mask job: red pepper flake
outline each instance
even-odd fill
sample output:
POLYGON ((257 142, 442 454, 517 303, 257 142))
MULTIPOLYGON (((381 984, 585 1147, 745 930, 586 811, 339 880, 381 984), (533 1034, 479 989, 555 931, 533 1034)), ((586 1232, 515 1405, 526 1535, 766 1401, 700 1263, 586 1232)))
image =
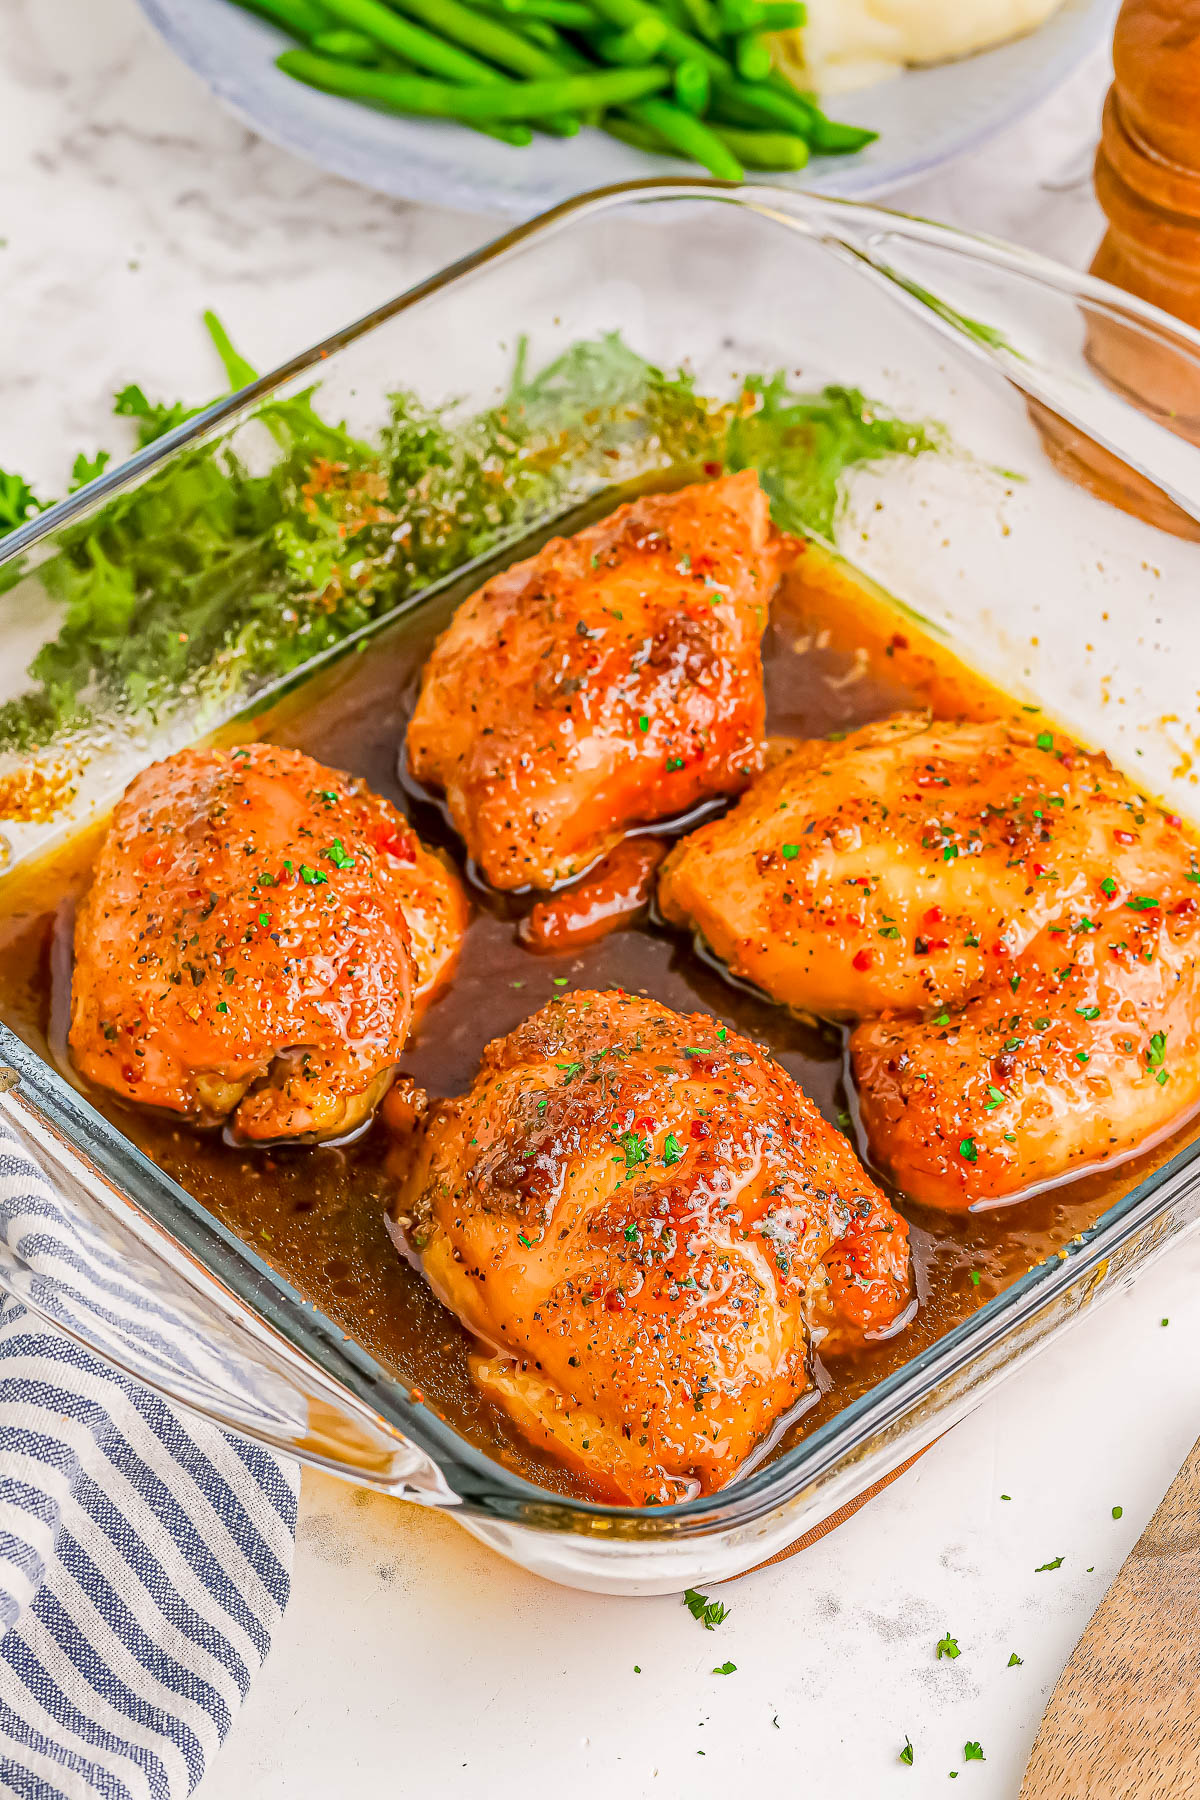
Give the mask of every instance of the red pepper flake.
POLYGON ((605 1302, 606 1310, 613 1312, 623 1312, 628 1305, 624 1294, 617 1290, 613 1290, 608 1293, 605 1302))
POLYGON ((863 948, 856 953, 852 960, 852 967, 859 972, 865 972, 871 965, 873 959, 871 949, 863 948))
POLYGON ((894 650, 905 650, 909 647, 907 637, 899 633, 894 633, 890 640, 890 648, 894 650))
POLYGON ((706 476, 712 478, 719 476, 722 472, 722 465, 719 461, 704 461, 703 467, 703 471, 706 476))
POLYGON ((1114 840, 1119 843, 1128 845, 1133 844, 1136 840, 1135 834, 1121 830, 1114 830, 1114 840))
POLYGON ((923 919, 923 923, 928 926, 932 926, 942 922, 944 915, 942 907, 935 905, 929 908, 925 913, 923 919))
POLYGON ((698 1119, 691 1122, 690 1135, 692 1139, 702 1139, 706 1138, 711 1134, 708 1125, 703 1121, 698 1119))
POLYGON ((1182 823, 1181 817, 1173 813, 1164 813, 1165 822, 1169 825, 1176 828, 1180 828, 1182 823))
POLYGON ((994 945, 992 954, 998 957, 1007 957, 1010 953, 1009 947, 1002 939, 994 945))

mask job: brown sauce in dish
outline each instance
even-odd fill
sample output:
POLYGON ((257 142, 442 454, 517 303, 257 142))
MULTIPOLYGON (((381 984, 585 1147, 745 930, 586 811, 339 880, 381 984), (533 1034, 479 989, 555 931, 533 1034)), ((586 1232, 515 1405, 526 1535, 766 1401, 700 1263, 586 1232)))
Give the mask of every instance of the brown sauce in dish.
MULTIPOLYGON (((467 1370, 468 1336, 396 1252, 385 1228, 387 1132, 379 1122, 350 1146, 248 1151, 93 1090, 89 1098, 121 1131, 329 1317, 471 1440, 537 1482, 567 1492, 587 1492, 585 1484, 543 1461, 476 1392, 467 1370)), ((708 1011, 768 1047, 830 1118, 850 1129, 841 1032, 803 1022, 729 979, 687 941, 643 909, 632 926, 560 950, 525 947, 521 923, 539 897, 501 894, 472 885, 475 912, 455 982, 429 1013, 403 1056, 401 1071, 436 1096, 467 1089, 484 1045, 569 986, 644 991, 674 1009, 708 1011)), ((775 601, 765 644, 768 730, 773 737, 829 735, 917 705, 949 718, 1008 716, 1022 709, 940 646, 922 626, 823 551, 801 547, 775 601)), ((906 1331, 816 1370, 820 1397, 781 1435, 776 1454, 931 1343, 1019 1275, 1069 1242, 1192 1134, 1194 1124, 1115 1169, 1087 1173, 1015 1207, 953 1217, 900 1203, 911 1224, 920 1306, 906 1331)), ((362 655, 350 655, 261 715, 228 731, 229 742, 264 736, 356 773, 402 808, 427 842, 443 844, 463 867, 462 848, 439 808, 412 791, 399 770, 405 728, 423 661, 461 594, 443 596, 383 631, 362 655)), ((0 1016, 34 1049, 63 1068, 60 1025, 66 998, 54 986, 72 900, 85 888, 99 827, 34 866, 16 869, 0 886, 0 1016)))

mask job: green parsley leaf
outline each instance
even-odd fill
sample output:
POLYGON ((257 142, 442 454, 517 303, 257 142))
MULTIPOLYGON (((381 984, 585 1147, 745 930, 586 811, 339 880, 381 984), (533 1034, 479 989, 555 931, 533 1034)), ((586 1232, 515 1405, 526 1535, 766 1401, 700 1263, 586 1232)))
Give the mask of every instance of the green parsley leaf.
POLYGON ((1161 903, 1158 899, 1145 895, 1138 895, 1133 897, 1125 903, 1127 909, 1142 911, 1160 908, 1161 903))
POLYGON ((1117 885, 1115 879, 1111 876, 1107 876, 1100 884, 1105 895, 1111 897, 1115 890, 1117 885))
POLYGON ((781 855, 785 861, 789 861, 794 860, 798 857, 800 848, 798 844, 794 843, 786 843, 781 846, 781 855))
POLYGON ((1053 748, 1053 737, 1051 733, 1043 731, 1036 736, 1036 747, 1043 751, 1051 751, 1053 748))
POLYGON ((936 1656, 938 1660, 945 1657, 951 1660, 957 1659, 961 1653, 958 1643, 955 1637, 947 1633, 936 1644, 936 1656))
POLYGON ((323 856, 341 870, 353 867, 355 863, 354 857, 348 854, 340 838, 335 838, 332 844, 322 852, 323 856))
POLYGON ((684 1148, 673 1132, 668 1134, 664 1142, 663 1155, 663 1161, 667 1166, 671 1166, 679 1162, 684 1157, 684 1148))
POLYGON ((1065 1558, 1061 1555, 1056 1558, 1043 1565, 1038 1566, 1034 1572, 1044 1572, 1058 1569, 1063 1563, 1065 1558))
POLYGON ((913 1746, 909 1738, 906 1736, 905 1745, 899 1753, 899 1760, 904 1764, 908 1766, 912 1766, 914 1762, 914 1753, 913 1746))
POLYGON ((980 1742, 967 1742, 964 1746, 964 1761, 986 1761, 980 1742))
POLYGON ((973 1137, 967 1137, 960 1141, 959 1154, 964 1160, 972 1164, 976 1163, 978 1159, 978 1151, 976 1143, 973 1137))
POLYGON ((641 733, 648 733, 650 726, 650 721, 648 715, 640 715, 638 719, 638 728, 641 733))
POLYGON ((1162 1030, 1152 1034, 1147 1054, 1147 1060, 1149 1068, 1156 1068, 1161 1066, 1165 1058, 1166 1033, 1162 1030))
POLYGON ((935 1026, 944 1026, 950 1024, 950 1016, 947 1012, 943 1012, 932 1021, 935 1026))
POLYGON ((1023 1659, 1014 1652, 1010 1656, 1008 1660, 1007 1667, 1023 1666, 1023 1659))
POLYGON ((1123 1515, 1123 1506, 1117 1505, 1111 1508, 1111 1514, 1114 1520, 1119 1520, 1123 1515))
POLYGON ((736 1672, 737 1665, 731 1661, 728 1660, 721 1665, 714 1667, 712 1671, 713 1674, 724 1676, 736 1672))
POLYGON ((683 1601, 694 1619, 702 1623, 707 1631, 722 1623, 728 1614, 728 1610, 724 1604, 718 1601, 710 1601, 707 1596, 694 1589, 687 1589, 683 1596, 683 1601))
POLYGON ((1093 1005, 1076 1006, 1075 1011, 1077 1015, 1089 1021, 1097 1019, 1100 1015, 1100 1010, 1099 1006, 1093 1005))
POLYGON ((323 872, 314 869, 306 864, 301 864, 299 871, 300 879, 307 885, 327 884, 328 878, 323 872))

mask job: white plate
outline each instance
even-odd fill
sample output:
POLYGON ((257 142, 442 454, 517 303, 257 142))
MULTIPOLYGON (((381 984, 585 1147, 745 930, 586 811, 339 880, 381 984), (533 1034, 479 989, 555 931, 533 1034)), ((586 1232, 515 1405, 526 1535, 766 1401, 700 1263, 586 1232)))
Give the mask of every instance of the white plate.
MULTIPOLYGON (((624 180, 685 173, 689 166, 677 160, 646 156, 594 129, 567 140, 538 137, 530 148, 514 148, 448 122, 399 118, 308 88, 278 72, 272 59, 291 41, 273 27, 224 0, 139 0, 144 13, 164 39, 228 107, 261 136, 339 175, 399 197, 469 211, 528 218, 575 194, 624 180)), ((955 158, 1010 123, 1048 94, 1111 28, 1117 0, 1066 0, 1060 11, 1032 35, 960 62, 914 71, 830 104, 832 115, 879 131, 879 139, 853 158, 818 158, 799 175, 766 177, 777 184, 858 197, 881 193, 955 158)))

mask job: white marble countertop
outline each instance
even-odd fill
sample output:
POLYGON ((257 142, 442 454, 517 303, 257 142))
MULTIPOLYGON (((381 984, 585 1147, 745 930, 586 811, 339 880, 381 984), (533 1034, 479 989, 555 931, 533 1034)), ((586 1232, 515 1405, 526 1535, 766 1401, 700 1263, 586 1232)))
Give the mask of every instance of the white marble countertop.
MULTIPOLYGON (((313 1478, 305 1479, 292 1604, 275 1650, 204 1789, 206 1800, 336 1800, 353 1793, 513 1796, 562 1790, 576 1797, 727 1794, 731 1781, 803 1797, 934 1794, 955 1769, 977 1800, 1012 1797, 1047 1694, 1078 1633, 1183 1458, 1200 1422, 1200 1244, 1193 1241, 1024 1370, 857 1518, 799 1558, 727 1586, 728 1620, 707 1634, 675 1599, 620 1601, 556 1590, 480 1549, 449 1520, 313 1478), (960 1658, 937 1661, 934 1645, 946 1630, 958 1637, 960 1658), (986 1760, 963 1764, 966 1741, 981 1742, 986 1760), (911 1769, 897 1761, 906 1736, 915 1746, 911 1769)), ((257 141, 227 117, 150 36, 129 0, 0 0, 0 254, 6 322, 0 362, 0 466, 19 469, 47 493, 61 491, 74 453, 110 439, 109 394, 131 379, 164 397, 207 398, 216 377, 199 313, 212 306, 250 357, 274 362, 492 234, 489 220, 413 208, 347 186, 257 141)), ((1083 264, 1100 231, 1086 171, 1106 72, 1097 61, 1039 112, 967 162, 893 198, 902 207, 1018 239, 1083 264)))

